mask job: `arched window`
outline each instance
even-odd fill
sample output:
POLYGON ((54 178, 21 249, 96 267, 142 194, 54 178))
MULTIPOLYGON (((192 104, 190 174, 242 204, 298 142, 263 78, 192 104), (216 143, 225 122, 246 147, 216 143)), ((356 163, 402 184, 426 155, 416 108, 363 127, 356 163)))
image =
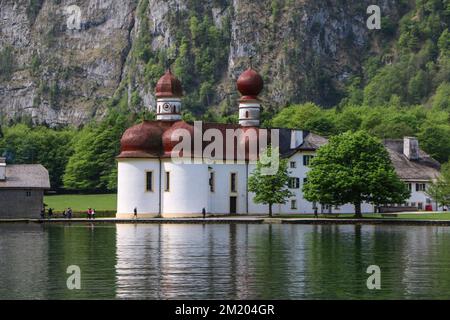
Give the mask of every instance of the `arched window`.
POLYGON ((249 117, 249 111, 246 111, 245 114, 245 118, 248 119, 249 117))

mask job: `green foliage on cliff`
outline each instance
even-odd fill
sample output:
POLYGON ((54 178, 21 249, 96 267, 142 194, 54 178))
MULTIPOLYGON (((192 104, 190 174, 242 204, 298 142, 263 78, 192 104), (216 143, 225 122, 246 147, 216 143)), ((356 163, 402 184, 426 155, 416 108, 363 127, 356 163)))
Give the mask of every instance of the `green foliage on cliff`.
MULTIPOLYGON (((189 1, 189 11, 170 11, 167 18, 173 28, 177 31, 169 49, 155 48, 152 45, 155 26, 150 22, 145 14, 148 6, 148 0, 141 0, 138 5, 138 15, 141 26, 137 39, 133 48, 133 65, 143 64, 143 77, 152 89, 167 67, 172 67, 175 74, 182 82, 185 93, 184 102, 185 109, 199 115, 205 113, 205 107, 214 103, 215 93, 215 87, 228 63, 228 50, 223 50, 229 46, 230 37, 229 30, 229 21, 223 21, 222 27, 216 26, 213 21, 211 11, 197 1, 189 1)), ((216 1, 218 6, 225 6, 227 1, 216 1)))
MULTIPOLYGON (((450 82, 450 2, 446 0, 417 0, 415 7, 401 19, 396 43, 390 45, 389 59, 381 62, 383 56, 372 57, 368 59, 363 75, 364 80, 360 89, 363 94, 364 104, 374 106, 387 104, 393 99, 397 99, 401 105, 409 105, 426 103, 431 99, 442 82, 450 82)), ((352 89, 350 94, 354 95, 357 88, 352 89)))
POLYGON ((0 50, 0 80, 8 80, 11 76, 14 69, 14 63, 13 48, 9 46, 7 46, 0 50))
POLYGON ((26 12, 27 14, 28 19, 31 24, 33 24, 42 7, 44 0, 28 0, 28 4, 26 12))

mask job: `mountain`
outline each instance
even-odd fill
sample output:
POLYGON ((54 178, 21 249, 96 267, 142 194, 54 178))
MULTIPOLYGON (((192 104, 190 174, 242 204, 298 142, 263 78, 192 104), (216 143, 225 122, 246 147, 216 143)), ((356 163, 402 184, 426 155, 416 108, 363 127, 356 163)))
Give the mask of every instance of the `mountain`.
MULTIPOLYGON (((0 115, 2 122, 27 119, 36 123, 81 125, 94 118, 102 118, 110 106, 125 104, 132 111, 138 112, 149 106, 155 106, 154 85, 167 67, 171 66, 176 75, 182 80, 185 92, 185 110, 198 115, 213 111, 222 115, 232 115, 237 108, 235 82, 238 75, 251 64, 262 74, 266 84, 263 99, 266 110, 277 110, 289 104, 311 101, 325 107, 338 105, 358 78, 362 82, 370 80, 367 75, 374 64, 379 68, 393 63, 400 56, 395 45, 402 32, 400 21, 420 19, 416 14, 420 4, 437 3, 440 11, 450 11, 447 0, 418 0, 417 9, 414 1, 382 0, 377 3, 382 9, 382 30, 369 30, 365 23, 369 16, 367 9, 373 0, 169 0, 0 0, 0 115)), ((430 90, 420 98, 428 98, 434 93, 430 90)), ((441 21, 440 30, 446 25, 441 21)))

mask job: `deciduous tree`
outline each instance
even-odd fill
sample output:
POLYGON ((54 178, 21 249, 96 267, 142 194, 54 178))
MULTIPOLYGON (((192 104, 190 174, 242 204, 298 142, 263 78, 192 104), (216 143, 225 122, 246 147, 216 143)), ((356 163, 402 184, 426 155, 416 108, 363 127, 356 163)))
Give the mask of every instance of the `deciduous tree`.
POLYGON ((378 205, 394 203, 401 203, 409 197, 410 193, 405 183, 400 180, 393 167, 387 151, 380 141, 363 131, 353 132, 348 132, 332 137, 327 144, 319 149, 316 156, 311 163, 311 169, 307 176, 308 181, 303 188, 305 197, 308 201, 334 205, 342 205, 351 202, 355 207, 355 214, 358 218, 362 217, 361 210, 361 203, 366 202, 378 205))

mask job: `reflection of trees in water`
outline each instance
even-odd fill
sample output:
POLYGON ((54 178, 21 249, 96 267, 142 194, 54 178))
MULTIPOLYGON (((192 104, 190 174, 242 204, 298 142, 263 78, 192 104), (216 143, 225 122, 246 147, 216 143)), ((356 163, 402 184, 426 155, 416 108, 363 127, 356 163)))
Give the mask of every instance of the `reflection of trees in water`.
POLYGON ((44 226, 48 235, 48 278, 47 289, 49 293, 46 298, 54 299, 91 298, 115 298, 115 286, 116 238, 114 225, 106 226, 98 226, 73 224, 75 225, 52 225, 44 226), (70 275, 66 273, 67 269, 71 265, 76 265, 80 267, 81 271, 81 290, 68 290, 66 284, 67 279, 70 275))
POLYGON ((35 224, 0 224, 0 299, 45 299, 47 296, 47 290, 42 287, 48 277, 47 263, 48 257, 47 234, 42 231, 42 226, 35 224))
MULTIPOLYGON (((404 247, 405 237, 403 233, 390 233, 385 230, 376 230, 374 226, 366 225, 319 225, 313 227, 312 231, 306 236, 307 247, 305 259, 307 263, 306 272, 306 294, 311 298, 327 297, 331 299, 336 298, 386 298, 392 288, 387 289, 386 277, 392 277, 398 280, 402 278, 401 274, 396 274, 401 268, 402 263, 400 254, 404 247), (379 265, 382 273, 382 291, 367 290, 366 282, 369 275, 365 272, 370 265, 379 265), (386 269, 386 263, 396 264, 396 269, 386 269), (395 245, 395 254, 389 254, 387 248, 395 245)), ((396 284, 395 291, 403 291, 400 284, 396 284)))
POLYGON ((448 227, 402 227, 405 238, 405 248, 402 252, 403 269, 402 278, 402 287, 404 287, 404 293, 413 298, 426 298, 449 299, 450 295, 449 291, 450 285, 450 236, 448 227))
POLYGON ((449 298, 448 289, 450 285, 450 274, 447 267, 436 268, 436 265, 443 266, 448 266, 450 261, 450 235, 447 231, 437 235, 442 228, 430 227, 395 226, 357 226, 318 225, 314 227, 305 237, 307 244, 305 260, 307 261, 306 274, 306 293, 308 297, 388 299, 417 298, 424 297, 449 298), (365 271, 369 265, 378 265, 381 269, 381 280, 382 290, 367 290, 366 281, 369 276, 365 271))
POLYGON ((287 289, 292 278, 289 277, 292 271, 288 254, 290 244, 283 236, 281 230, 283 226, 270 224, 261 226, 254 226, 249 235, 249 246, 251 250, 250 260, 249 264, 251 269, 251 279, 249 285, 251 289, 249 293, 250 297, 259 299, 280 298, 288 298, 288 293, 287 289))

